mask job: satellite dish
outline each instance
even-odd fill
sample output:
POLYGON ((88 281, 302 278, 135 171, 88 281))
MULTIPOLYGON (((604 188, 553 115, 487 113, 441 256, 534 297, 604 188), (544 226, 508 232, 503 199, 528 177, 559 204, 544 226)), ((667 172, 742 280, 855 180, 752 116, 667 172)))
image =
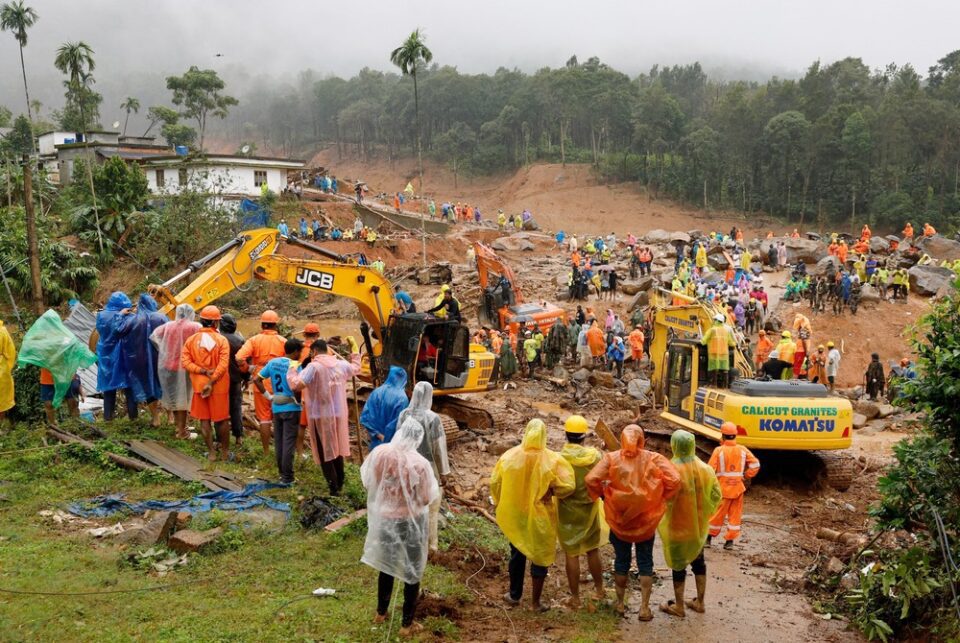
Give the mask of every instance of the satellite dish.
POLYGON ((115 129, 119 128, 120 124, 120 122, 118 121, 114 121, 112 125, 113 128, 115 129))
POLYGON ((250 150, 250 145, 244 145, 241 149, 241 153, 244 154, 248 154, 250 150))

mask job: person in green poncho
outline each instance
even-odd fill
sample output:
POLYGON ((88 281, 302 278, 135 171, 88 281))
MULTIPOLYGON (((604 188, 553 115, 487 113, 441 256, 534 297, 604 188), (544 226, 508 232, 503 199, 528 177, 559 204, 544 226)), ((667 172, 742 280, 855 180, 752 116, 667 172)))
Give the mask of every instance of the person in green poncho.
POLYGON ((675 598, 660 606, 661 611, 680 618, 685 617, 684 598, 686 567, 690 565, 695 577, 698 598, 686 602, 686 606, 697 612, 704 613, 704 597, 706 585, 706 568, 703 551, 709 527, 709 520, 719 506, 722 494, 717 477, 712 467, 696 458, 694 435, 684 430, 676 430, 671 437, 671 446, 674 456, 671 461, 680 475, 681 485, 679 493, 668 503, 667 511, 658 525, 658 531, 663 547, 665 561, 672 571, 675 598))
POLYGON ((510 379, 518 370, 518 363, 516 355, 509 341, 504 341, 501 346, 499 358, 500 356, 500 376, 504 379, 510 379))
POLYGON ((558 531, 560 544, 565 553, 567 578, 571 594, 568 605, 575 609, 580 607, 579 587, 580 583, 580 555, 586 555, 589 570, 594 582, 596 600, 603 600, 605 596, 602 573, 602 564, 599 548, 609 540, 609 529, 604 517, 602 501, 589 498, 584 480, 585 476, 602 458, 598 449, 582 446, 588 427, 587 419, 579 415, 572 415, 564 422, 567 441, 560 454, 573 468, 576 486, 574 493, 561 499, 558 504, 559 527, 558 531))

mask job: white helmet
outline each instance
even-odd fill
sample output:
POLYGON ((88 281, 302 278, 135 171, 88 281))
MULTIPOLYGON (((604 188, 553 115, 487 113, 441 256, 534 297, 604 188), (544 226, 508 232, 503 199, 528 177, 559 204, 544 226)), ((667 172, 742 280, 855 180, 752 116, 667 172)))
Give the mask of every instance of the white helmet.
POLYGON ((716 313, 718 314, 715 314, 713 319, 716 321, 721 323, 725 321, 726 319, 724 315, 720 313, 716 313))

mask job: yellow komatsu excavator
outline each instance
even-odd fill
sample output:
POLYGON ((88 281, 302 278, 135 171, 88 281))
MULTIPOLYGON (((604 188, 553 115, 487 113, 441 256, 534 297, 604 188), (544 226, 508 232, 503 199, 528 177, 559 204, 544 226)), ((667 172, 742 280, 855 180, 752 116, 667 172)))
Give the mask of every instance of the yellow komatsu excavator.
POLYGON ((352 300, 357 306, 363 321, 359 327, 367 351, 360 377, 376 387, 393 365, 407 371, 410 386, 425 379, 433 384, 438 407, 460 424, 474 428, 489 428, 496 425, 497 412, 454 395, 486 391, 493 385, 495 358, 484 346, 470 343, 470 333, 467 325, 421 313, 396 314, 393 287, 384 275, 368 266, 349 262, 346 257, 306 241, 283 236, 275 229, 263 228, 246 231, 228 243, 195 262, 163 284, 149 286, 148 290, 158 300, 162 313, 172 317, 177 306, 186 302, 198 311, 234 290, 241 290, 254 279, 285 284, 352 300), (282 244, 294 245, 324 256, 326 260, 299 259, 279 254, 282 244), (185 287, 175 293, 170 289, 175 283, 199 272, 185 287))
POLYGON ((653 337, 650 348, 652 367, 651 384, 655 399, 663 408, 661 418, 719 443, 721 423, 730 421, 737 425, 739 443, 750 448, 778 451, 809 451, 822 462, 828 484, 844 492, 852 482, 853 462, 847 450, 851 444, 853 411, 850 400, 831 396, 822 384, 796 380, 763 381, 752 379, 753 365, 743 351, 744 337, 735 330, 736 346, 730 349, 730 388, 720 388, 708 385, 707 368, 707 348, 699 342, 717 314, 727 315, 723 306, 699 301, 676 292, 662 291, 653 308, 653 337))

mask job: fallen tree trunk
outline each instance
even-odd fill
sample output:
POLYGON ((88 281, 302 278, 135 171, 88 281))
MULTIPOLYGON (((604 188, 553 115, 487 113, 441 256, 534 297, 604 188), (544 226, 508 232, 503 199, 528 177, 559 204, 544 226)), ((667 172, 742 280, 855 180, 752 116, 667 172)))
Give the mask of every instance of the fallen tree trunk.
POLYGON ((847 545, 859 545, 865 543, 865 538, 857 534, 847 531, 840 532, 835 530, 824 527, 817 528, 816 537, 818 538, 847 545))
POLYGON ((445 490, 446 497, 451 499, 482 515, 493 523, 497 524, 496 520, 486 509, 476 502, 462 497, 448 490, 445 490))
MULTIPOLYGON (((111 461, 125 468, 138 471, 159 470, 155 467, 139 460, 108 452, 106 455, 111 461)), ((49 427, 46 433, 64 443, 75 443, 88 448, 94 448, 95 445, 91 442, 73 434, 49 427)))

